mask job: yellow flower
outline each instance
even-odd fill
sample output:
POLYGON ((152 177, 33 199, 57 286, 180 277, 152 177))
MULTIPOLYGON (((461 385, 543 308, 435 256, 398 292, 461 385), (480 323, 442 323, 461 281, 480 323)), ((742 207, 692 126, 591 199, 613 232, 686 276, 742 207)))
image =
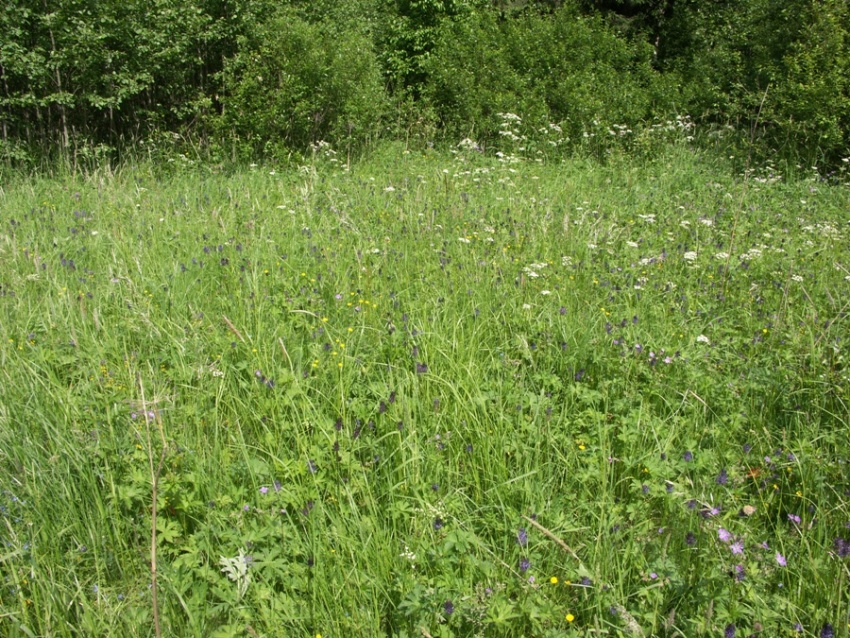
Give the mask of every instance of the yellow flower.
POLYGON ((568 613, 565 617, 566 621, 570 623, 572 623, 575 619, 574 615, 568 613))
POLYGON ((557 585, 558 583, 558 578, 554 576, 550 578, 550 583, 553 585, 557 585))

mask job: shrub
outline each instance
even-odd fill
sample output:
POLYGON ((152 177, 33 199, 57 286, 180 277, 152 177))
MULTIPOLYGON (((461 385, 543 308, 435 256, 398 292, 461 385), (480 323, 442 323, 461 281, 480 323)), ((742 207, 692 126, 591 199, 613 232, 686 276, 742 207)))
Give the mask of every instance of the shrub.
POLYGON ((219 124, 223 134, 248 143, 252 151, 267 155, 285 155, 292 151, 303 151, 310 145, 322 140, 332 140, 337 147, 355 147, 367 141, 379 131, 387 102, 379 67, 368 36, 351 27, 334 25, 327 22, 309 23, 288 10, 283 10, 243 43, 238 54, 227 63, 225 71, 226 92, 219 124))
POLYGON ((503 122, 498 113, 509 112, 521 114, 527 122, 535 126, 555 122, 562 124, 570 138, 577 139, 592 126, 619 124, 632 126, 664 110, 667 105, 658 98, 664 95, 664 80, 651 68, 651 46, 619 37, 599 19, 583 17, 567 4, 550 15, 530 13, 502 21, 492 12, 481 12, 465 20, 446 25, 428 64, 429 78, 425 96, 438 112, 447 132, 454 135, 478 134, 479 139, 496 138, 503 122))

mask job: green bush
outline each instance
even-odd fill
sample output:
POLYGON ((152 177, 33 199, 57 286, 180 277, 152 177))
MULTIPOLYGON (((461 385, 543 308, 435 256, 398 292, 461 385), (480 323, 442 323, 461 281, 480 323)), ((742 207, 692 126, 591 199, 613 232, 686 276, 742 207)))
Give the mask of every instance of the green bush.
POLYGON ((782 156, 795 162, 817 162, 823 166, 835 165, 846 152, 847 141, 850 56, 847 43, 850 18, 846 2, 830 0, 819 2, 808 0, 751 0, 747 2, 721 4, 713 12, 699 11, 699 6, 681 5, 668 22, 661 68, 671 76, 677 75, 683 88, 682 109, 704 122, 734 125, 741 139, 746 138, 747 152, 760 156, 782 156))
POLYGON ((629 127, 653 116, 668 112, 664 79, 651 67, 651 46, 619 37, 599 19, 583 17, 567 4, 549 16, 531 13, 505 20, 490 12, 480 12, 468 19, 446 25, 428 64, 429 77, 425 95, 439 114, 447 133, 460 136, 475 134, 481 139, 497 139, 502 129, 503 120, 498 113, 510 112, 519 114, 534 127, 557 122, 572 140, 580 139, 588 130, 617 124, 629 127))
POLYGON ((336 26, 327 22, 310 23, 285 9, 266 24, 259 27, 253 36, 243 42, 238 54, 227 63, 225 70, 225 94, 222 99, 223 111, 217 122, 222 134, 247 144, 251 152, 277 156, 303 150, 320 141, 332 141, 337 147, 361 145, 378 133, 386 110, 387 100, 380 69, 369 38, 352 27, 336 26))

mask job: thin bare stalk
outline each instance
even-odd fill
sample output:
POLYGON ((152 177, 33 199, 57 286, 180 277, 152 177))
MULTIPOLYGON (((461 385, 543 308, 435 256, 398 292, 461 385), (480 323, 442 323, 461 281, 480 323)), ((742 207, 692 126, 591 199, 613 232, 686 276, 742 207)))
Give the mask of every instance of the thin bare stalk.
POLYGON ((166 455, 167 445, 161 419, 155 415, 151 417, 148 411, 141 374, 137 372, 137 381, 140 391, 143 417, 145 422, 145 429, 152 489, 151 520, 151 539, 150 564, 152 599, 152 606, 155 634, 157 638, 161 638, 162 634, 159 614, 157 576, 157 516, 158 482, 166 455), (151 433, 151 421, 156 421, 161 439, 161 450, 158 465, 154 468, 154 457, 151 433))

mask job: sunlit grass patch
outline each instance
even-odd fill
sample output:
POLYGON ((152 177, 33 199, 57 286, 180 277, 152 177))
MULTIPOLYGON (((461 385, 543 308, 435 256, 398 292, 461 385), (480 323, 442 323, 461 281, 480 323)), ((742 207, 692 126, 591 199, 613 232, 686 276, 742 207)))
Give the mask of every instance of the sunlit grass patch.
POLYGON ((6 635, 132 635, 152 633, 149 564, 151 485, 145 425, 150 417, 163 425, 167 443, 157 502, 159 597, 164 629, 169 635, 454 635, 557 636, 601 631, 614 635, 718 636, 724 633, 821 636, 828 624, 840 636, 847 626, 848 522, 846 333, 850 267, 845 188, 813 179, 769 183, 739 178, 679 148, 652 162, 520 162, 470 152, 416 156, 391 149, 352 167, 319 163, 296 170, 257 167, 234 175, 192 174, 159 177, 141 167, 100 179, 35 180, 11 184, 0 200, 0 337, 0 501, 4 523, 0 622, 6 635), (140 404, 137 373, 151 396, 140 404))

